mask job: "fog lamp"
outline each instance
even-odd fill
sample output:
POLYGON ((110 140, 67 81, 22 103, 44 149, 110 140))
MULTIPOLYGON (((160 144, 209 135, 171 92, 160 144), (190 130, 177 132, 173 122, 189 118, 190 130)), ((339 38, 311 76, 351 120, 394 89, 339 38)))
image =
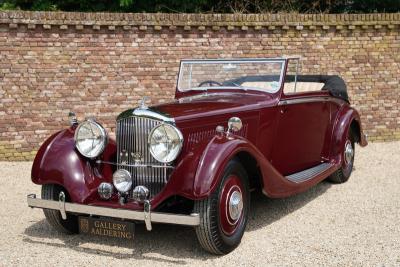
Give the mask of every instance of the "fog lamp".
POLYGON ((142 203, 146 200, 147 200, 149 195, 149 191, 147 187, 140 185, 138 186, 136 186, 133 190, 132 198, 136 201, 142 203))
POLYGON ((131 189, 132 185, 132 178, 130 172, 124 169, 118 169, 113 175, 113 183, 115 187, 119 192, 124 193, 125 193, 131 189))
POLYGON ((111 198, 113 192, 113 188, 112 184, 104 182, 103 182, 99 185, 98 189, 98 193, 101 198, 107 200, 111 198))

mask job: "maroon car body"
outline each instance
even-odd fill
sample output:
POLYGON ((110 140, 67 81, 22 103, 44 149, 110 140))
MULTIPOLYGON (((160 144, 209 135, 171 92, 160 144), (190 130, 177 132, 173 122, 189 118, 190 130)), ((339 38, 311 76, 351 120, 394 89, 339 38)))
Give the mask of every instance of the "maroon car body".
MULTIPOLYGON (((180 201, 194 202, 206 199, 217 190, 221 183, 227 164, 233 159, 239 161, 247 173, 249 186, 263 191, 266 196, 273 198, 287 197, 305 190, 325 179, 341 168, 345 159, 346 142, 351 131, 356 142, 363 146, 367 144, 358 112, 352 108, 347 100, 333 96, 331 91, 325 90, 285 94, 283 88, 285 83, 281 82, 280 89, 273 93, 232 87, 223 89, 211 88, 200 90, 176 91, 176 97, 172 102, 151 107, 143 107, 149 111, 163 115, 174 120, 174 124, 181 132, 184 140, 182 150, 174 162, 173 167, 163 188, 149 199, 151 206, 151 212, 170 212, 169 207, 180 201), (239 131, 227 133, 216 130, 218 125, 228 129, 228 122, 231 117, 239 117, 243 125, 239 131), (313 172, 313 167, 325 165, 313 172)), ((75 147, 74 135, 78 124, 73 124, 68 128, 56 133, 43 143, 37 154, 32 167, 32 181, 38 185, 53 184, 61 186, 67 193, 72 203, 128 210, 143 211, 145 204, 131 199, 122 204, 116 191, 110 199, 105 200, 99 197, 98 189, 101 182, 113 183, 113 174, 118 167, 113 163, 117 162, 117 142, 110 139, 103 153, 95 159, 89 159, 80 154, 75 147)), ((283 60, 283 80, 286 74, 290 58, 283 60)), ((207 249, 213 252, 225 253, 223 249, 207 249)), ((132 113, 134 109, 123 112, 119 117, 132 113)))

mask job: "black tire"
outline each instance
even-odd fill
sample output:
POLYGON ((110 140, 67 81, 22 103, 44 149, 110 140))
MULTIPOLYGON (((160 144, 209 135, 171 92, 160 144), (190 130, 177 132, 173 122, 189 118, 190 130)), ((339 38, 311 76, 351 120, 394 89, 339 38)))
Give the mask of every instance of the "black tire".
POLYGON ((342 152, 343 154, 343 161, 341 167, 328 177, 328 181, 332 183, 338 184, 347 182, 349 179, 351 175, 354 166, 355 150, 355 139, 354 134, 350 129, 348 135, 348 136, 344 147, 342 152), (346 162, 344 153, 345 155, 346 145, 350 143, 353 150, 353 151, 351 159, 347 162, 346 162))
MULTIPOLYGON (((67 219, 63 221, 60 211, 57 210, 43 209, 45 217, 50 225, 57 231, 61 233, 68 234, 74 234, 79 232, 78 225, 78 220, 77 216, 67 213, 67 219)), ((53 200, 58 201, 60 192, 63 191, 66 195, 66 201, 69 201, 69 197, 67 192, 60 186, 52 184, 47 184, 42 186, 41 195, 42 199, 53 200)))
POLYGON ((227 254, 236 248, 240 243, 246 227, 250 206, 250 198, 248 178, 246 171, 238 161, 232 160, 227 165, 224 171, 222 179, 217 189, 206 199, 195 202, 194 208, 194 212, 200 214, 200 225, 195 228, 198 240, 202 247, 209 252, 218 255, 227 254), (240 217, 233 231, 230 235, 225 234, 221 226, 220 205, 219 205, 221 196, 225 185, 233 175, 237 181, 239 179, 243 188, 241 188, 243 206, 240 217))

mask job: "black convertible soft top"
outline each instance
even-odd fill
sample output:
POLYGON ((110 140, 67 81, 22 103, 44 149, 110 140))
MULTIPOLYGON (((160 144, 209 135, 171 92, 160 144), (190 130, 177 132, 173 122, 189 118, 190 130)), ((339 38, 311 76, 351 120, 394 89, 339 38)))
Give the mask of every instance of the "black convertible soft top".
MULTIPOLYGON (((297 81, 300 82, 313 82, 324 83, 324 85, 321 90, 328 90, 332 96, 340 98, 348 102, 349 102, 349 99, 347 91, 347 87, 344 81, 340 76, 336 75, 297 75, 297 81)), ((294 75, 287 75, 286 78, 286 82, 290 82, 294 81, 295 77, 294 75)))

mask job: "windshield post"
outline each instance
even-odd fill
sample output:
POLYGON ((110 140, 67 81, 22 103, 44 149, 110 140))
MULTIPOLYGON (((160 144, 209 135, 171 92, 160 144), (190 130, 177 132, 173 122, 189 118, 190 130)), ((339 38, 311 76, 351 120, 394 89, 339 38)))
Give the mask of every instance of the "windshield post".
POLYGON ((192 87, 192 67, 194 66, 190 65, 189 78, 189 83, 188 81, 189 87, 192 87))
POLYGON ((299 61, 297 58, 296 62, 296 66, 295 79, 294 92, 296 92, 297 81, 298 69, 299 61))

